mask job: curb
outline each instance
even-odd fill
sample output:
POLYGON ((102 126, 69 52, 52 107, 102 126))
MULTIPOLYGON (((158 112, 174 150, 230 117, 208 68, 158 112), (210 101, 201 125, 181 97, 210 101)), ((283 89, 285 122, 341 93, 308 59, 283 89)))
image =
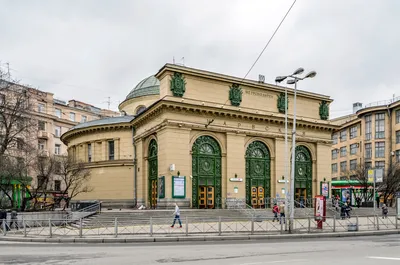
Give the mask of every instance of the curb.
POLYGON ((133 238, 134 237, 123 238, 51 238, 5 237, 0 237, 0 241, 17 242, 48 243, 89 243, 93 244, 98 243, 138 243, 161 242, 193 242, 216 241, 243 241, 266 240, 277 240, 300 239, 329 238, 351 237, 372 236, 380 236, 385 235, 400 234, 400 230, 386 230, 382 231, 373 231, 351 232, 325 233, 303 234, 270 235, 243 235, 221 236, 216 235, 206 236, 197 236, 189 237, 185 236, 161 237, 143 237, 133 238))

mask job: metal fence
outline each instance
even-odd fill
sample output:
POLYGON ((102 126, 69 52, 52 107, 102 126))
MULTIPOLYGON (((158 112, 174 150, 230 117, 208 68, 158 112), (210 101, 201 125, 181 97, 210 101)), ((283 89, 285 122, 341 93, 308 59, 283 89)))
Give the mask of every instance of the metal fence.
POLYGON ((397 216, 389 216, 383 220, 381 216, 352 217, 351 219, 342 219, 334 217, 326 217, 321 227, 315 217, 295 218, 291 224, 288 219, 274 220, 271 218, 254 217, 248 218, 227 218, 223 217, 211 218, 203 218, 199 217, 193 218, 186 217, 182 219, 182 227, 177 223, 175 227, 171 227, 173 219, 169 218, 132 219, 128 218, 110 218, 96 219, 89 221, 82 219, 75 222, 68 220, 56 220, 52 219, 44 220, 30 220, 13 223, 3 220, 0 229, 0 236, 43 237, 99 237, 142 236, 149 237, 159 235, 180 235, 184 236, 195 235, 221 235, 244 234, 254 235, 255 234, 317 233, 355 231, 365 231, 392 230, 399 229, 397 216))

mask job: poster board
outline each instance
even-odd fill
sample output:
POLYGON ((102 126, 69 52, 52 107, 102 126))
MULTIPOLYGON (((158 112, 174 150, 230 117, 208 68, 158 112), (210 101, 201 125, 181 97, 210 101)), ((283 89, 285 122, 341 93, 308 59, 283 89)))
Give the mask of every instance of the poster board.
POLYGON ((186 198, 186 177, 184 176, 172 176, 172 198, 186 198))
POLYGON ((326 218, 326 197, 321 195, 315 197, 315 220, 321 220, 325 222, 326 218))

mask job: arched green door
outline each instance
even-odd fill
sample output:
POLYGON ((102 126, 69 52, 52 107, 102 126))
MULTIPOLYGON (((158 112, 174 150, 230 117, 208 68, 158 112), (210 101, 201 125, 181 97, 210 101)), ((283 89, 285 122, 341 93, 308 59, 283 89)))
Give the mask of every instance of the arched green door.
POLYGON ((312 207, 312 161, 310 151, 304 146, 297 146, 295 152, 295 198, 297 206, 303 205, 307 207, 312 207))
POLYGON ((265 198, 271 198, 271 189, 270 166, 270 153, 266 145, 259 141, 253 141, 247 148, 245 158, 246 156, 246 204, 251 206, 254 208, 258 208, 265 207, 265 202, 269 202, 265 198))
POLYGON ((158 199, 158 146, 156 140, 152 139, 150 142, 148 152, 148 179, 149 197, 150 207, 152 208, 156 208, 158 199))
POLYGON ((209 136, 200 136, 195 142, 192 147, 192 206, 195 208, 221 208, 221 150, 217 141, 213 138, 209 136))

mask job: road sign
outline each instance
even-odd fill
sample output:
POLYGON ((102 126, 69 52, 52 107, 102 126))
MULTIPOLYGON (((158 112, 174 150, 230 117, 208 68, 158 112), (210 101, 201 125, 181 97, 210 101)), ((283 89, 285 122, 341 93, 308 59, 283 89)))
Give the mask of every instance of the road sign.
POLYGON ((383 182, 383 168, 376 168, 375 171, 375 177, 376 183, 380 183, 383 182))
POLYGON ((369 169, 368 172, 368 182, 374 182, 374 170, 373 169, 369 169))

